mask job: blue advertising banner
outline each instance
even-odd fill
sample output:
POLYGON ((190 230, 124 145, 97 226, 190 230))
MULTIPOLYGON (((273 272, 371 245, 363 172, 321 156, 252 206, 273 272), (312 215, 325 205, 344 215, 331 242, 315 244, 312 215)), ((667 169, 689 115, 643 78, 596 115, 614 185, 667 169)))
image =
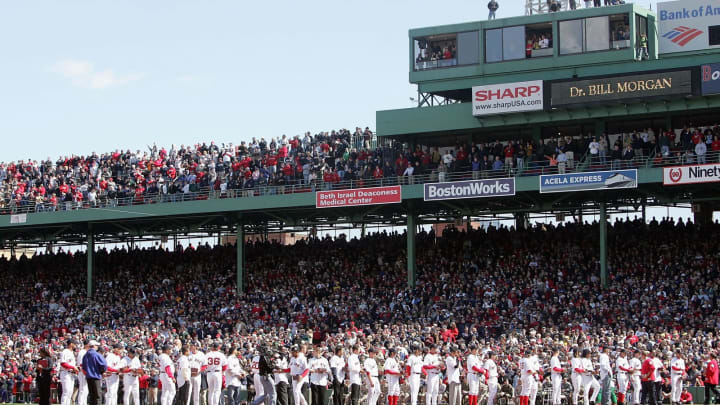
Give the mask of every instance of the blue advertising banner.
POLYGON ((702 65, 701 68, 701 77, 702 93, 703 95, 716 94, 720 94, 720 63, 712 63, 714 64, 702 65))
POLYGON ((453 199, 476 198, 506 196, 515 196, 515 178, 500 178, 495 179, 464 181, 437 183, 428 183, 424 185, 424 201, 447 200, 453 199))
POLYGON ((570 192, 609 189, 616 189, 637 188, 637 169, 630 169, 628 170, 620 170, 578 173, 549 175, 544 175, 540 176, 540 193, 570 192))

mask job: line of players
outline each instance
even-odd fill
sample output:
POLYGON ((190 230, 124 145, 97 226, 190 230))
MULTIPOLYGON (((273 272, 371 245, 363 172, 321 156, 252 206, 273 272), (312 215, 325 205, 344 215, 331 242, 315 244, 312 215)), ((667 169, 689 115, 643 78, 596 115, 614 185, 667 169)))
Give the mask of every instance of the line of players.
MULTIPOLYGON (((542 347, 536 346, 527 350, 519 360, 520 386, 519 405, 534 405, 545 371, 549 372, 552 384, 551 405, 560 405, 562 380, 568 374, 573 386, 572 405, 577 405, 582 391, 584 405, 593 405, 601 391, 604 405, 609 403, 609 385, 616 384, 618 405, 659 404, 662 363, 655 352, 635 350, 629 358, 627 349, 600 347, 597 363, 593 362, 591 349, 572 348, 570 363, 560 361, 560 346, 553 349, 548 368, 543 369, 540 362, 542 347), (613 349, 617 355, 612 365, 610 354, 613 349), (632 398, 625 397, 631 387, 632 398)), ((356 345, 348 356, 344 356, 342 347, 337 347, 329 361, 320 348, 310 348, 311 356, 307 359, 305 346, 293 345, 289 361, 277 352, 264 359, 259 352, 253 359, 251 369, 256 395, 253 404, 288 405, 287 390, 290 386, 295 405, 308 405, 302 391, 306 383, 310 384, 313 403, 319 403, 324 388, 334 389, 334 405, 343 405, 344 385, 350 384, 350 405, 358 405, 360 389, 363 383, 368 387, 368 405, 376 405, 381 392, 379 368, 375 359, 376 351, 370 346, 365 352, 365 359, 361 362, 361 348, 356 345)), ((106 366, 103 376, 106 383, 105 405, 117 405, 118 379, 123 378, 123 403, 139 405, 139 377, 153 367, 157 368, 162 387, 160 405, 172 405, 179 386, 182 400, 200 404, 201 373, 207 373, 207 405, 219 405, 224 375, 227 386, 240 386, 240 380, 247 376, 234 352, 227 356, 220 351, 222 343, 215 341, 209 353, 204 353, 195 345, 185 346, 172 358, 175 346, 165 345, 156 365, 143 366, 133 347, 127 348, 122 358, 123 346, 117 343, 105 355, 106 366)), ((446 357, 441 357, 436 346, 430 346, 424 356, 421 345, 413 345, 405 360, 399 360, 395 348, 385 350, 383 373, 387 388, 387 405, 398 405, 401 383, 408 383, 411 405, 417 405, 422 378, 425 378, 425 405, 437 405, 441 380, 448 388, 449 405, 462 405, 461 379, 465 376, 469 389, 468 405, 477 405, 481 380, 486 384, 488 391, 487 405, 494 405, 498 388, 498 377, 506 372, 496 364, 497 353, 486 349, 481 353, 477 345, 470 344, 468 353, 463 357, 457 344, 449 346, 446 357)), ((75 353, 77 342, 69 339, 60 359, 60 378, 63 388, 60 405, 71 405, 75 374, 79 379, 78 405, 97 405, 99 397, 90 391, 83 368, 85 352, 97 349, 98 342, 88 341, 75 353)), ((670 363, 671 402, 679 405, 686 368, 681 351, 677 349, 670 363)), ((714 354, 708 354, 705 372, 713 374, 717 380, 718 368, 714 354)))

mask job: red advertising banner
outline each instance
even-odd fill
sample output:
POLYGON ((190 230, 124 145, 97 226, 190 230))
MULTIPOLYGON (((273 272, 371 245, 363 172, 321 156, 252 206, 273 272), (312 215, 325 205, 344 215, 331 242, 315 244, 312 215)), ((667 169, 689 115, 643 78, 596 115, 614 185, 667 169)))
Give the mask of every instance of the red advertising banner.
POLYGON ((320 191, 316 193, 316 208, 324 208, 383 204, 399 203, 402 201, 401 190, 401 186, 389 186, 387 187, 382 187, 355 189, 324 191, 320 191))

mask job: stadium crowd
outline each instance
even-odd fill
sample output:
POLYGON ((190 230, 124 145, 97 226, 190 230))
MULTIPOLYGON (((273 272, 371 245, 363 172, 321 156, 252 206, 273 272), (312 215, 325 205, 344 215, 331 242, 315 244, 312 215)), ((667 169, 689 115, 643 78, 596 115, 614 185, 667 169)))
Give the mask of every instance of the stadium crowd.
POLYGON ((109 153, 62 157, 55 160, 23 160, 0 164, 0 213, 13 213, 29 206, 34 212, 135 203, 148 203, 213 197, 218 198, 233 197, 267 185, 270 193, 285 193, 287 185, 307 185, 308 189, 346 187, 349 181, 356 181, 356 186, 413 182, 416 176, 428 176, 427 181, 446 181, 449 172, 463 172, 474 178, 491 175, 531 174, 572 171, 585 156, 590 156, 597 167, 625 168, 644 163, 643 158, 654 157, 656 164, 702 163, 716 159, 720 153, 720 128, 717 124, 712 127, 657 131, 647 129, 612 135, 588 133, 575 137, 561 135, 536 141, 524 139, 459 144, 444 148, 415 145, 413 149, 400 145, 373 147, 373 134, 370 129, 340 130, 304 136, 253 139, 240 145, 207 143, 167 148, 152 145, 145 151, 118 150, 109 153))
MULTIPOLYGON (((497 228, 418 233, 418 283, 415 289, 406 289, 405 235, 385 232, 359 239, 314 238, 289 246, 253 241, 247 251, 247 293, 238 297, 234 288, 235 249, 231 246, 200 246, 172 251, 153 249, 98 251, 96 255, 96 291, 93 300, 84 295, 86 258, 82 252, 38 255, 0 261, 2 301, 0 307, 0 401, 34 400, 36 372, 43 356, 54 359, 52 379, 61 392, 62 380, 68 381, 61 404, 88 403, 76 371, 83 363, 77 351, 96 348, 107 358, 106 391, 115 392, 119 372, 125 378, 136 374, 142 404, 154 404, 159 391, 161 405, 171 405, 170 386, 190 379, 181 376, 193 361, 208 367, 196 392, 208 386, 207 403, 216 405, 212 365, 229 364, 222 371, 229 404, 237 403, 233 391, 251 385, 259 395, 263 393, 259 357, 273 358, 277 396, 281 405, 304 402, 287 385, 301 386, 311 368, 310 384, 337 389, 333 405, 342 405, 342 378, 348 379, 351 405, 357 404, 360 386, 367 385, 368 405, 374 405, 380 395, 378 375, 397 369, 407 384, 397 385, 396 374, 386 374, 384 403, 395 405, 402 390, 402 402, 414 405, 422 374, 427 405, 435 405, 440 387, 451 405, 459 405, 456 382, 469 383, 465 404, 476 405, 479 393, 491 403, 495 393, 504 393, 521 405, 535 404, 536 376, 547 375, 547 384, 558 379, 586 388, 566 393, 565 403, 577 404, 579 392, 587 405, 599 394, 625 404, 655 404, 669 386, 675 403, 680 401, 681 386, 707 385, 707 402, 717 383, 718 318, 718 253, 714 235, 720 232, 718 224, 700 228, 690 223, 621 221, 609 227, 610 288, 600 287, 594 225, 541 225, 525 230, 497 228), (333 370, 300 361, 304 346, 328 358, 342 348, 333 370), (220 350, 228 356, 216 362, 192 353, 182 360, 186 345, 193 345, 208 356, 220 350), (643 374, 642 397, 629 397, 628 378, 643 374), (649 361, 650 374, 619 361, 623 356, 649 361), (134 353, 142 366, 122 365, 124 353, 134 353), (352 353, 377 361, 359 365, 352 353), (621 380, 603 388, 609 373, 621 380)), ((178 390, 179 403, 194 395, 178 390)), ((111 393, 104 403, 116 403, 111 393)))

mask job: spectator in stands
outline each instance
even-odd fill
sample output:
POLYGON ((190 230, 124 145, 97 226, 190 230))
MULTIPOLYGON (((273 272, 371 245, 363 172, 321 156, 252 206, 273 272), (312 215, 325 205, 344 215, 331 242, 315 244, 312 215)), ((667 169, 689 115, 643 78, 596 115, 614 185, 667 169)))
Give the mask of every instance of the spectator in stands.
POLYGON ((495 0, 490 0, 488 4, 489 15, 488 16, 488 20, 494 20, 496 17, 496 11, 498 10, 499 6, 498 2, 495 0))

